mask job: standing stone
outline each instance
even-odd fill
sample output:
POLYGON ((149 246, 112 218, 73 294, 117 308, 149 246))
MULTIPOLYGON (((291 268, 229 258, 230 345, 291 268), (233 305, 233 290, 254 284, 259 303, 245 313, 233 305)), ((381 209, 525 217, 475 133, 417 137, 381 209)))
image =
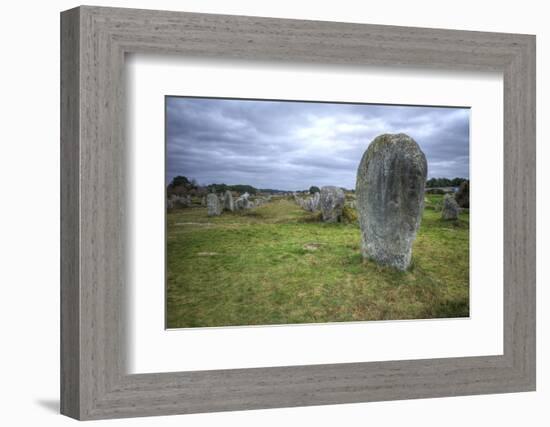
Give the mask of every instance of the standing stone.
POLYGON ((460 186, 457 192, 456 193, 455 198, 459 206, 463 208, 469 208, 469 181, 463 181, 460 186))
POLYGON ((315 192, 313 196, 312 207, 312 212, 320 210, 320 192, 315 192))
POLYGON ((208 216, 217 216, 221 215, 222 209, 222 205, 217 195, 213 193, 209 193, 207 197, 207 212, 208 216))
POLYGON ((309 197, 304 200, 304 208, 305 210, 310 212, 314 212, 314 201, 312 197, 309 197))
POLYGON ((443 205, 442 213, 441 217, 445 220, 457 220, 460 210, 460 208, 456 200, 453 196, 447 194, 444 198, 443 205))
POLYGON ((252 204, 249 199, 249 194, 250 193, 246 192, 238 198, 235 202, 235 209, 238 210, 243 210, 250 209, 252 208, 252 204))
POLYGON ((169 199, 170 199, 172 209, 173 208, 184 208, 191 207, 192 203, 191 196, 189 195, 177 196, 179 195, 171 195, 169 199))
POLYGON ((231 191, 227 190, 224 195, 224 201, 223 206, 224 210, 232 212, 236 209, 235 208, 233 198, 231 191))
POLYGON ((334 186, 325 186, 321 188, 320 199, 320 207, 322 214, 323 222, 341 222, 342 218, 342 213, 345 201, 345 195, 342 189, 334 186))
POLYGON ((409 267, 412 253, 412 246, 421 221, 424 204, 424 194, 427 171, 426 157, 414 140, 405 134, 383 134, 374 139, 362 157, 357 174, 356 191, 357 207, 362 238, 362 255, 383 265, 388 265, 404 271, 409 267))

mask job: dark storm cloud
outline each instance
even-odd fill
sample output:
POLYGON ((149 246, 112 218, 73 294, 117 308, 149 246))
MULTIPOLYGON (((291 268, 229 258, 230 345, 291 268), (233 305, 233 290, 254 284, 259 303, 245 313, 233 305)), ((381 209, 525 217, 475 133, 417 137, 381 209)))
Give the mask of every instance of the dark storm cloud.
POLYGON ((312 185, 333 185, 354 189, 356 171, 363 153, 374 138, 383 133, 406 133, 415 139, 428 158, 428 177, 469 177, 469 108, 422 107, 292 102, 202 99, 168 97, 166 105, 167 182, 177 175, 184 175, 205 185, 210 183, 249 184, 259 188, 273 188, 287 190, 305 189, 312 185))

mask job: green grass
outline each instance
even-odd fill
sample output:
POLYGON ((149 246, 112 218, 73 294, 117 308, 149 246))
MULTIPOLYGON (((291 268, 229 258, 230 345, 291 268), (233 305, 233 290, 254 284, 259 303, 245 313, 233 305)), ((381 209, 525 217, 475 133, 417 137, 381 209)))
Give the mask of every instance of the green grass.
POLYGON ((254 325, 452 317, 463 317, 469 315, 469 214, 463 212, 455 223, 440 220, 440 213, 430 205, 440 203, 441 196, 429 196, 420 230, 414 243, 412 267, 406 272, 400 272, 362 259, 360 252, 360 235, 357 223, 325 224, 319 221, 319 215, 305 212, 291 201, 282 199, 245 213, 224 213, 221 217, 208 218, 205 208, 193 208, 174 211, 167 214, 167 327, 172 328, 241 325, 254 325))

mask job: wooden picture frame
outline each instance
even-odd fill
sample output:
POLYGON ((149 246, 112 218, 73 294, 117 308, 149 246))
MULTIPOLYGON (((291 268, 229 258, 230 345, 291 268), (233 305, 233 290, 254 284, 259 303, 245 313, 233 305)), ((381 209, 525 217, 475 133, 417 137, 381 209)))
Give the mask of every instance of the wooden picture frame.
POLYGON ((61 413, 80 420, 314 405, 524 391, 535 390, 535 37, 531 35, 492 33, 187 13, 82 6, 61 13, 61 413), (409 66, 457 70, 486 70, 503 72, 504 84, 504 260, 503 355, 433 359, 128 375, 126 371, 125 279, 126 273, 125 251, 124 58, 126 53, 161 53, 206 57, 272 60, 319 64, 409 66))

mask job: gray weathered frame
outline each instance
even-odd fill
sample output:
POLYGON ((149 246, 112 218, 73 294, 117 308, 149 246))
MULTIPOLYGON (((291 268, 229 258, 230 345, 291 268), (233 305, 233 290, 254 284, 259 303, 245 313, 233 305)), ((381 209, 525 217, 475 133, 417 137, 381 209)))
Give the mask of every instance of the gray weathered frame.
POLYGON ((93 419, 300 406, 535 390, 535 36, 527 35, 416 28, 94 7, 85 6, 63 12, 61 16, 61 413, 79 419, 93 419), (128 375, 125 370, 125 223, 124 56, 130 52, 170 53, 198 57, 257 59, 321 64, 414 66, 461 70, 489 70, 504 73, 504 354, 493 356, 397 361, 128 375))

